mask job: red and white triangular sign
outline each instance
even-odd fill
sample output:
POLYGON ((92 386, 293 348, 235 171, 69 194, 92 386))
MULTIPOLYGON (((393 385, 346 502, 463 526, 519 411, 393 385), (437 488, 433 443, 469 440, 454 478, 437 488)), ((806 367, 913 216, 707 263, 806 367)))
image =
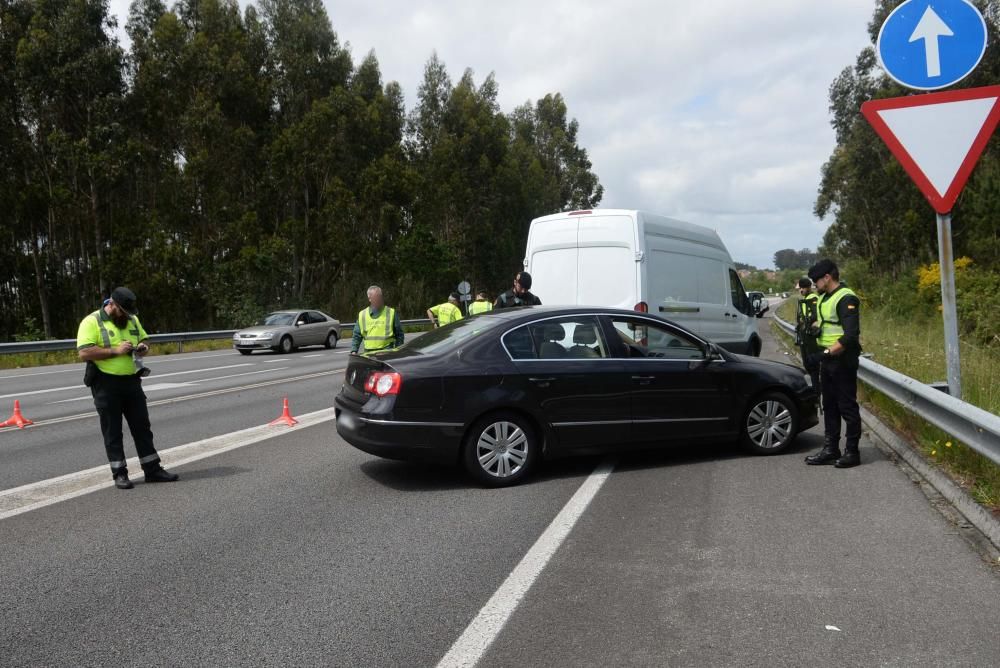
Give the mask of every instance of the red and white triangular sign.
POLYGON ((950 212, 1000 119, 1000 85, 869 101, 861 106, 862 113, 936 211, 942 214, 950 212))

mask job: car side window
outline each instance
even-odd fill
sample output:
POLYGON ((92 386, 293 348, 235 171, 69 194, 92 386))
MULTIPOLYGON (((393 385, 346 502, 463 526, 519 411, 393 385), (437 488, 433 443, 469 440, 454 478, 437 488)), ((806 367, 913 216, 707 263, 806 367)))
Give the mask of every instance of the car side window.
POLYGON ((509 332, 503 338, 503 342, 513 359, 596 359, 609 357, 608 349, 603 337, 597 320, 593 317, 566 317, 538 322, 525 325, 509 332))
POLYGON ((611 319, 616 331, 627 350, 627 356, 634 358, 655 358, 679 360, 699 360, 704 358, 704 351, 700 343, 683 332, 646 320, 627 317, 612 317, 611 319))
POLYGON ((326 318, 321 314, 315 311, 311 311, 306 313, 306 319, 307 323, 314 324, 326 322, 326 318))

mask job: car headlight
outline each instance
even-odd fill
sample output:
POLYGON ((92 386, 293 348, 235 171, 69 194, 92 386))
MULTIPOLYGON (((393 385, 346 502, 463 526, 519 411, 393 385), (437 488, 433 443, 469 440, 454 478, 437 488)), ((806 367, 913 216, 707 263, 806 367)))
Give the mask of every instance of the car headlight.
POLYGON ((258 334, 258 338, 272 338, 272 337, 274 333, 273 331, 266 331, 258 334))

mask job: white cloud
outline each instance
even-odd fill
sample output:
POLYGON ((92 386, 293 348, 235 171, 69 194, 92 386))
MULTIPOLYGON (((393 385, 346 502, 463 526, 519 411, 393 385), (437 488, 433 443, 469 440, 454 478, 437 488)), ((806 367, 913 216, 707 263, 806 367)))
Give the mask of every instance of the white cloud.
MULTIPOLYGON (((646 209, 717 228, 736 260, 770 266, 776 249, 816 247, 827 225, 811 214, 821 168, 835 142, 829 123, 827 91, 831 82, 868 42, 867 29, 874 7, 874 0, 839 0, 833 3, 796 0, 733 0, 729 2, 629 1, 619 2, 510 0, 506 3, 448 0, 425 2, 324 0, 340 41, 349 42, 356 61, 374 48, 385 79, 399 81, 412 107, 427 58, 435 50, 456 80, 468 66, 479 80, 495 71, 504 111, 554 91, 563 94, 605 190, 604 206, 646 209)), ((125 22, 128 0, 112 0, 111 7, 125 22)))

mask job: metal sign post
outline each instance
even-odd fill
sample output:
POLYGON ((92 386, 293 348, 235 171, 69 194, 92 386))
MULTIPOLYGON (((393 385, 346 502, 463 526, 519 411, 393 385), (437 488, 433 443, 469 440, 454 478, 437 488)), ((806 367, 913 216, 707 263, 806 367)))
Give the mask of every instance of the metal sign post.
POLYGON ((937 228, 939 248, 939 260, 941 279, 941 289, 944 327, 946 360, 949 394, 958 399, 962 399, 960 355, 957 319, 956 297, 951 225, 951 214, 939 214, 937 216, 937 228))

